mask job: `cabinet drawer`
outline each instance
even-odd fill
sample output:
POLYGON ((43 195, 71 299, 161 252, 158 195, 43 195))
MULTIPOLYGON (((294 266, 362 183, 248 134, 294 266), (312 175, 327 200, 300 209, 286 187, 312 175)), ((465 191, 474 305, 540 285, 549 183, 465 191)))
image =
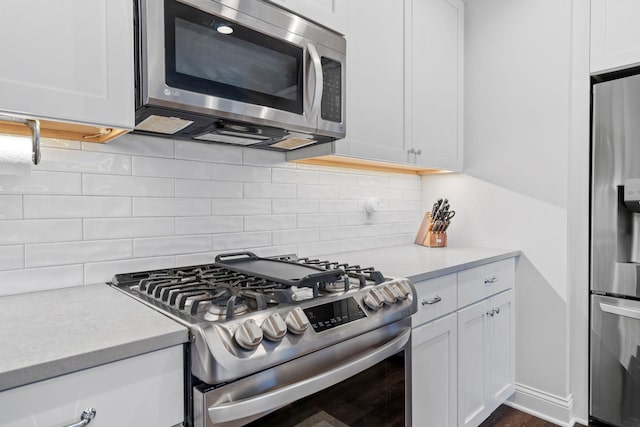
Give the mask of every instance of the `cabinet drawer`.
POLYGON ((515 281, 515 258, 510 258, 505 260, 499 261, 458 272, 458 284, 457 289, 458 307, 463 307, 507 289, 513 288, 515 281))
POLYGON ((184 422, 184 407, 183 350, 181 345, 157 351, 42 381, 5 391, 0 394, 0 425, 8 427, 55 426, 69 425, 80 420, 80 415, 84 408, 96 408, 96 418, 88 425, 92 427, 126 426, 147 427, 168 427, 184 422))
POLYGON ((456 274, 450 274, 443 276, 416 283, 414 283, 417 293, 418 312, 412 318, 412 326, 414 327, 449 313, 455 311, 457 306, 456 301, 456 274))

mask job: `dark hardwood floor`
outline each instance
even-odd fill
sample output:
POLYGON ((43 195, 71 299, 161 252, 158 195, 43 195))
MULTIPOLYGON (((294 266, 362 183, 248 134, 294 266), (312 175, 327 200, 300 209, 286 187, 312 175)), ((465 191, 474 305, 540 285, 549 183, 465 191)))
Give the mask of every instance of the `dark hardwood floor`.
MULTIPOLYGON (((557 425, 504 405, 502 405, 497 410, 492 413, 490 417, 481 424, 480 427, 556 427, 557 425)), ((585 427, 583 426, 575 423, 575 427, 585 427)))

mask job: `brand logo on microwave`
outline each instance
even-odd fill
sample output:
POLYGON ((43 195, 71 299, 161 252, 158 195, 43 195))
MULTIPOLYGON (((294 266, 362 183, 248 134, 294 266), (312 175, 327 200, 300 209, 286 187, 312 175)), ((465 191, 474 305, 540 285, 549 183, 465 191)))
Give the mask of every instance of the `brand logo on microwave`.
POLYGON ((164 90, 164 94, 167 96, 171 96, 178 97, 180 96, 180 92, 177 90, 166 88, 164 90))

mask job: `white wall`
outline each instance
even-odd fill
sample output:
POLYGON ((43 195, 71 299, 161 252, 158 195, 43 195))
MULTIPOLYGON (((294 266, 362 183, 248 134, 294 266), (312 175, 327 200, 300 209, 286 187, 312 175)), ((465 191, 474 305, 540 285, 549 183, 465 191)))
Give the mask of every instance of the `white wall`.
MULTIPOLYGON (((585 365, 587 356, 583 338, 573 339, 572 326, 585 335, 587 319, 576 313, 572 298, 588 292, 587 284, 568 281, 569 269, 581 279, 587 265, 577 266, 577 262, 584 261, 584 252, 569 252, 568 235, 579 236, 583 232, 584 220, 577 225, 567 213, 589 215, 584 209, 584 193, 588 189, 588 127, 588 72, 581 68, 588 59, 588 33, 580 32, 588 20, 588 12, 575 5, 581 1, 533 0, 467 0, 465 12, 465 174, 423 177, 424 208, 428 209, 437 197, 446 197, 458 213, 448 231, 450 244, 457 246, 495 246, 521 249, 524 254, 517 268, 517 392, 512 400, 513 404, 563 425, 571 424, 575 415, 573 388, 578 387, 577 417, 586 421, 585 365)), ((577 309, 584 310, 584 304, 579 300, 577 309)))
POLYGON ((132 135, 126 135, 107 144, 84 143, 46 139, 41 162, 28 177, 0 175, 0 295, 107 282, 117 273, 210 262, 217 253, 249 249, 261 255, 296 253, 303 256, 412 243, 421 215, 421 182, 419 176, 297 165, 284 162, 284 153, 132 135), (369 218, 364 212, 364 201, 372 195, 381 199, 381 210, 369 218))

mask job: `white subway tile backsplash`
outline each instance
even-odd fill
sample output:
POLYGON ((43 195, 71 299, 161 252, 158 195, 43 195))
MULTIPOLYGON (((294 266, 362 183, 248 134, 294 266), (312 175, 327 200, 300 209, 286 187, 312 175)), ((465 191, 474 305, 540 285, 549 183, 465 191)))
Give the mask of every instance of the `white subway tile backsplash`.
POLYGON ((290 230, 276 230, 272 231, 273 239, 273 244, 278 245, 298 243, 305 242, 315 242, 319 240, 319 229, 292 229, 290 230))
POLYGON ((326 200, 335 199, 339 197, 339 187, 335 186, 321 185, 301 185, 303 184, 297 186, 297 197, 301 199, 315 199, 326 200))
POLYGON ((243 153, 242 148, 229 145, 215 144, 176 140, 175 143, 175 159, 183 159, 221 163, 242 164, 242 159, 243 153))
POLYGON ((339 192, 340 196, 340 199, 345 199, 360 200, 365 199, 371 197, 375 195, 374 189, 370 187, 348 187, 344 186, 340 188, 339 192))
POLYGON ((23 217, 23 196, 19 195, 0 195, 0 220, 4 220, 19 219, 23 217))
POLYGON ((175 182, 175 191, 176 197, 189 197, 212 198, 241 198, 243 191, 242 184, 238 182, 205 181, 199 180, 191 180, 177 179, 175 182))
POLYGON ((267 198, 273 199, 284 198, 296 198, 296 184, 262 183, 244 183, 244 198, 260 198, 262 199, 267 198))
POLYGON ((318 183, 321 185, 342 186, 343 185, 355 185, 356 180, 355 175, 351 174, 325 171, 326 172, 318 172, 318 183))
POLYGON ((212 215, 251 215, 270 214, 272 207, 272 201, 269 199, 216 199, 212 201, 212 215))
POLYGON ((243 231, 243 218, 240 216, 213 216, 211 217, 193 217, 175 218, 175 224, 176 234, 180 235, 195 234, 218 233, 226 233, 239 232, 243 231))
POLYGON ((287 163, 285 159, 285 153, 273 151, 252 149, 250 148, 243 148, 243 164, 248 165, 260 166, 279 167, 294 168, 297 166, 291 163, 287 163))
MULTIPOLYGON (((41 146, 42 147, 59 148, 80 150, 82 142, 53 138, 40 138, 41 146)), ((102 144, 96 144, 99 145, 104 145, 102 144)))
POLYGON ((146 157, 137 156, 133 156, 132 161, 132 174, 138 176, 150 176, 159 177, 180 178, 209 180, 211 172, 211 167, 210 163, 196 161, 146 157))
POLYGON ((210 264, 215 261, 216 256, 218 252, 201 252, 196 254, 192 254, 176 255, 176 265, 181 266, 187 265, 191 265, 210 264))
POLYGON ((298 256, 315 256, 325 254, 333 254, 341 251, 340 248, 339 242, 331 241, 324 242, 302 243, 298 244, 298 256))
POLYGON ((53 148, 43 148, 42 153, 41 162, 36 166, 34 170, 43 171, 51 171, 72 172, 131 175, 131 156, 125 155, 84 151, 53 148))
POLYGON ((84 174, 82 178, 82 193, 88 195, 136 196, 145 196, 170 197, 174 196, 174 180, 167 178, 160 178, 129 176, 104 175, 90 174, 84 174))
POLYGON ((117 138, 105 144, 86 142, 82 142, 82 150, 135 155, 140 155, 144 156, 173 158, 174 153, 173 140, 167 138, 151 136, 131 134, 127 134, 117 138))
POLYGON ((161 218, 148 217, 150 218, 109 218, 83 219, 83 240, 97 240, 140 237, 148 237, 172 235, 175 233, 175 217, 161 218))
MULTIPOLYGON (((359 212, 355 213, 343 213, 339 215, 339 224, 344 226, 353 225, 361 225, 367 223, 367 216, 365 212, 359 212)), ((372 216, 377 217, 381 213, 376 213, 372 216)))
POLYGON ((275 230, 292 228, 296 227, 296 215, 256 215, 254 216, 247 216, 244 220, 244 225, 245 231, 258 231, 275 230))
POLYGON ((214 235, 212 239, 212 249, 216 251, 222 251, 238 249, 245 249, 251 247, 269 246, 272 244, 271 231, 264 231, 260 232, 247 232, 234 234, 214 235))
POLYGON ((156 216, 161 217, 172 216, 176 217, 185 216, 209 216, 211 213, 211 203, 208 199, 190 198, 139 198, 133 198, 133 217, 151 217, 156 216))
POLYGON ((356 175, 356 186, 365 187, 377 187, 381 188, 388 187, 389 182, 388 177, 384 176, 366 175, 356 175))
POLYGON ((272 182, 277 183, 311 184, 319 184, 319 172, 296 169, 288 169, 274 168, 272 171, 272 182))
POLYGON ((81 173, 50 172, 32 171, 31 175, 0 175, 0 193, 15 194, 81 194, 81 173))
POLYGON ((133 240, 134 257, 147 257, 191 253, 211 251, 211 237, 208 235, 196 235, 194 236, 179 236, 148 238, 137 238, 133 240))
POLYGON ((130 239, 123 239, 119 240, 86 241, 76 242, 57 243, 37 244, 29 244, 25 246, 25 266, 28 268, 72 264, 130 258, 132 257, 132 243, 130 239))
POLYGON ((60 266, 45 268, 36 268, 16 270, 11 270, 0 272, 0 296, 22 293, 40 291, 61 288, 79 286, 83 286, 83 266, 80 264, 76 265, 60 266))
POLYGON ((106 144, 99 144, 49 140, 44 143, 43 162, 28 177, 0 176, 0 294, 109 282, 114 274, 212 262, 216 254, 249 249, 262 257, 296 252, 301 256, 312 256, 370 247, 380 247, 412 242, 422 214, 421 183, 420 177, 359 170, 286 163, 284 153, 215 144, 200 143, 133 134, 124 136, 106 144), (364 201, 374 195, 381 199, 380 211, 368 216, 364 212, 364 201))
POLYGON ((422 186, 422 181, 419 176, 409 175, 402 175, 398 176, 390 176, 388 179, 388 188, 400 189, 421 190, 422 186))
POLYGON ((24 217, 29 219, 32 218, 72 218, 95 217, 123 217, 132 216, 131 197, 74 196, 46 196, 24 195, 24 217))
POLYGON ((89 263, 84 264, 84 284, 89 285, 111 282, 115 274, 119 274, 139 271, 152 270, 172 267, 176 267, 175 257, 171 256, 165 256, 167 257, 140 258, 112 261, 89 263))
POLYGON ((11 246, 0 246, 0 270, 20 269, 24 267, 24 246, 20 245, 13 245, 11 246))
POLYGON ((258 182, 271 182, 271 168, 254 166, 245 166, 225 164, 214 164, 212 171, 212 179, 218 181, 258 182))
POLYGON ((340 225, 340 216, 326 213, 327 214, 298 214, 298 228, 312 228, 331 227, 340 225))
POLYGON ((319 210, 320 212, 335 213, 342 213, 351 212, 364 211, 364 201, 344 200, 324 200, 320 203, 319 210))
POLYGON ((252 252, 261 257, 266 257, 282 255, 291 254, 298 254, 298 249, 296 245, 280 245, 278 246, 259 247, 253 248, 247 248, 247 250, 252 252))
POLYGON ((277 214, 306 213, 315 213, 319 212, 321 202, 317 200, 281 199, 276 199, 272 201, 273 209, 273 213, 277 214))
POLYGON ((341 226, 339 227, 328 227, 319 229, 319 240, 322 241, 333 240, 348 239, 357 237, 359 232, 360 227, 356 226, 341 226))
POLYGON ((82 219, 64 219, 62 220, 16 220, 0 221, 0 244, 20 244, 29 243, 52 242, 73 241, 82 239, 82 219))

